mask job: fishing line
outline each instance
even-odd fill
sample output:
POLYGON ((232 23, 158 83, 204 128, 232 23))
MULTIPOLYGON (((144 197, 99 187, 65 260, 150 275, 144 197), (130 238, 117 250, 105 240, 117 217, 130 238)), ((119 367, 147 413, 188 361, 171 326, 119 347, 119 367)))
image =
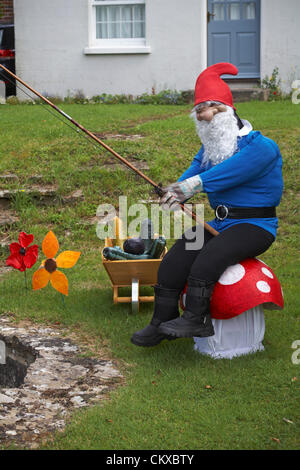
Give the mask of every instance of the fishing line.
MULTIPOLYGON (((80 136, 79 130, 86 134, 85 138, 90 142, 90 139, 92 139, 113 155, 129 168, 154 187, 157 194, 161 197, 164 193, 163 189, 150 178, 143 173, 127 160, 110 147, 94 134, 79 123, 48 99, 35 90, 19 77, 9 70, 0 63, 0 67, 7 73, 38 97, 52 108, 56 110, 59 114, 63 116, 77 128, 76 131, 80 136)), ((218 232, 205 222, 201 220, 188 208, 182 203, 178 203, 182 210, 189 215, 196 221, 202 225, 213 235, 218 235, 218 232)), ((26 93, 23 89, 18 87, 23 92, 33 101, 32 97, 26 93)), ((66 124, 75 131, 75 129, 69 125, 64 121, 60 119, 64 124, 66 124)), ((49 109, 45 107, 50 113, 54 115, 49 109)), ((56 114, 55 118, 59 118, 56 114)))

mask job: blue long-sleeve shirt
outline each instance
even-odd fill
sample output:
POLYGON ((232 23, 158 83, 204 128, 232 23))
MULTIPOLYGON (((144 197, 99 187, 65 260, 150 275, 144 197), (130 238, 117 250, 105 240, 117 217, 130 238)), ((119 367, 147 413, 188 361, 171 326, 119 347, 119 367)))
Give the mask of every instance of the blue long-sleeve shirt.
MULTIPOLYGON (((279 205, 283 193, 282 159, 279 148, 274 141, 264 136, 258 131, 251 131, 248 135, 238 138, 238 150, 232 157, 214 166, 203 166, 202 161, 204 150, 203 145, 193 160, 191 166, 183 173, 178 182, 199 174, 203 184, 203 192, 207 193, 210 204, 214 210, 219 205, 225 205, 229 207, 273 207, 279 205)), ((278 218, 251 218, 247 219, 226 219, 222 221, 215 219, 209 222, 212 227, 221 232, 231 226, 240 223, 251 223, 259 226, 272 233, 276 237, 278 218)))

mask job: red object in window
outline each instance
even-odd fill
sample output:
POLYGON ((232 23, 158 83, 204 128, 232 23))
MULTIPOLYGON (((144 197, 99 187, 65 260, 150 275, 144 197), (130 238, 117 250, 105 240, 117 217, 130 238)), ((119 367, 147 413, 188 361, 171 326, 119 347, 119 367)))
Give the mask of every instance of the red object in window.
POLYGON ((7 49, 0 49, 0 57, 13 57, 15 56, 15 52, 13 50, 7 49))
POLYGON ((32 242, 34 238, 33 235, 29 234, 28 235, 24 232, 21 232, 19 236, 19 243, 15 242, 10 244, 10 249, 11 255, 7 259, 6 264, 22 272, 31 267, 36 263, 38 255, 38 245, 33 245, 29 247, 32 242))

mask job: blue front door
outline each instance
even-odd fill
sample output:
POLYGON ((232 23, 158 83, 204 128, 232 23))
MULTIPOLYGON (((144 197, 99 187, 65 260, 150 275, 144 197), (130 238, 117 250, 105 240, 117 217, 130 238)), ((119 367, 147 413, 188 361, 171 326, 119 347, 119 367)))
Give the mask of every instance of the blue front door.
POLYGON ((238 78, 260 78, 260 0, 241 0, 237 1, 227 0, 208 0, 208 65, 212 65, 219 62, 230 62, 237 66, 239 73, 238 78))

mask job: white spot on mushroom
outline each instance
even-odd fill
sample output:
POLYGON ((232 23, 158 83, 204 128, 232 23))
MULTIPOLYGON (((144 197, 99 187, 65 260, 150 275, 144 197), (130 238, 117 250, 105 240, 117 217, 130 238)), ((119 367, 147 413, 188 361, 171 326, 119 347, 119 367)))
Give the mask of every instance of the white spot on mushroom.
POLYGON ((267 282, 263 281, 258 281, 256 284, 257 289, 262 292, 265 293, 269 293, 271 290, 271 288, 267 282))
POLYGON ((244 267, 240 264, 236 264, 236 265, 229 266, 224 272, 220 278, 218 282, 223 285, 230 285, 234 284, 238 282, 244 277, 245 273, 246 272, 244 267))
POLYGON ((273 279, 274 277, 271 271, 268 269, 264 267, 261 269, 263 273, 264 274, 270 278, 273 279))

